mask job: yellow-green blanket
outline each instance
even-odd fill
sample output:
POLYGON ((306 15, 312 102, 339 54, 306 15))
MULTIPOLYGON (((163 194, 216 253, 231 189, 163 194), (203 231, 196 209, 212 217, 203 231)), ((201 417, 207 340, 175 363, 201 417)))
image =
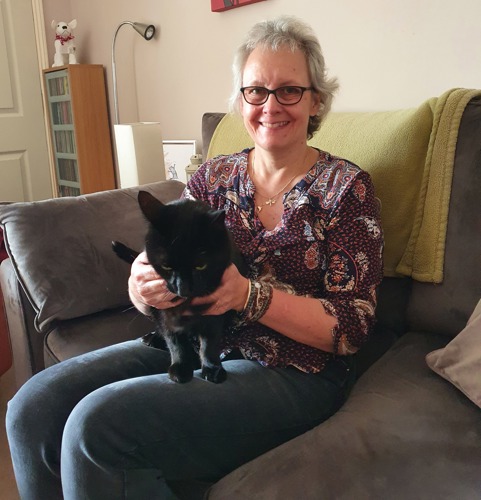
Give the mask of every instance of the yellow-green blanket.
POLYGON ((420 194, 416 208, 414 223, 410 238, 403 256, 397 268, 398 273, 411 276, 419 281, 439 283, 443 281, 444 256, 448 214, 456 146, 459 127, 462 115, 466 106, 471 99, 481 95, 481 90, 453 89, 436 98, 428 101, 433 114, 433 125, 424 168, 420 194))
MULTIPOLYGON (((331 113, 311 141, 311 145, 348 159, 370 173, 382 205, 382 220, 385 236, 384 266, 386 276, 411 276, 419 281, 438 283, 442 281, 447 220, 456 143, 459 124, 465 107, 472 98, 481 94, 481 90, 453 89, 439 97, 430 99, 415 109, 384 112, 344 113, 331 113)), ((209 149, 208 157, 236 152, 253 145, 239 117, 235 115, 226 115, 215 131, 209 149)))

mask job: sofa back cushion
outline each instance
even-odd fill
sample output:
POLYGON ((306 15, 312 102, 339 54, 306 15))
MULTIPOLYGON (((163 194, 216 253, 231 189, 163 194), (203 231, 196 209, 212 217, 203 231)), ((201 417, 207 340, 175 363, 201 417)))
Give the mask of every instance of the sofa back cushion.
MULTIPOLYGON (((413 228, 416 209, 433 122, 433 113, 428 102, 415 109, 386 112, 344 113, 332 113, 327 116, 321 128, 310 141, 311 145, 352 161, 371 174, 377 194, 382 204, 381 216, 385 234, 384 275, 389 276, 399 276, 397 269, 408 243, 413 228)), ((226 115, 214 133, 209 150, 209 156, 231 153, 253 145, 239 117, 235 115, 226 115)))
MULTIPOLYGON (((139 251, 143 249, 143 243, 147 226, 137 204, 138 187, 101 192, 77 197, 60 198, 30 203, 16 203, 0 207, 0 223, 4 231, 5 244, 18 278, 36 313, 35 326, 40 332, 47 332, 55 321, 70 319, 129 304, 127 285, 130 267, 113 253, 111 246, 112 240, 118 240, 139 251)), ((176 180, 140 186, 166 203, 180 196, 184 185, 176 180)))

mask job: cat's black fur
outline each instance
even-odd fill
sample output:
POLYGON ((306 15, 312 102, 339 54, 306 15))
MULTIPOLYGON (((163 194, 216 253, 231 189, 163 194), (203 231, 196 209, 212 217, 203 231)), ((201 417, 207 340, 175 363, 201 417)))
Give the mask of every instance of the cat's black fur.
MULTIPOLYGON (((203 378, 215 383, 223 382, 227 376, 220 360, 220 345, 223 329, 231 318, 233 311, 217 316, 200 314, 207 306, 194 308, 191 304, 192 298, 208 295, 219 286, 224 271, 233 262, 244 275, 246 267, 224 223, 225 211, 214 210, 203 202, 183 199, 164 204, 147 192, 139 191, 138 198, 139 206, 149 222, 149 229, 146 237, 145 248, 149 261, 159 275, 166 280, 168 289, 173 293, 185 300, 177 306, 163 310, 152 308, 152 312, 156 325, 156 332, 149 341, 149 345, 158 346, 159 336, 164 340, 171 354, 171 365, 169 369, 169 375, 172 380, 182 383, 190 381, 193 375, 193 370, 200 356, 203 378), (192 345, 192 336, 197 336, 199 343, 199 356, 196 355, 192 345)), ((131 264, 138 253, 119 242, 112 242, 113 248, 119 257, 131 264)))

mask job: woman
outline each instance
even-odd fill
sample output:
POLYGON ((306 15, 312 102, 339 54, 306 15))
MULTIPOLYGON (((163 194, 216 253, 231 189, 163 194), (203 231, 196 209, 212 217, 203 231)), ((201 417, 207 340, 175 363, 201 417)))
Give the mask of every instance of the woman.
MULTIPOLYGON (((210 296, 196 299, 196 303, 213 303, 204 314, 220 314, 232 309, 239 312, 243 325, 226 333, 224 349, 227 381, 217 385, 196 377, 188 384, 173 384, 165 373, 169 364, 169 353, 132 341, 72 359, 48 369, 31 379, 11 402, 8 414, 8 432, 21 499, 46 498, 88 499, 123 498, 170 498, 166 485, 187 479, 215 480, 244 463, 319 424, 335 412, 344 401, 354 380, 351 355, 366 341, 374 320, 375 292, 382 275, 382 235, 370 176, 353 164, 307 146, 307 141, 328 111, 337 84, 326 77, 321 49, 309 26, 293 18, 281 18, 275 21, 256 24, 236 57, 233 107, 239 111, 256 147, 237 154, 219 157, 205 163, 190 181, 183 196, 204 200, 226 211, 226 221, 250 268, 249 278, 242 277, 233 265, 226 270, 220 287, 210 296)), ((134 262, 129 283, 130 299, 141 312, 172 307, 173 296, 142 254, 134 262)))

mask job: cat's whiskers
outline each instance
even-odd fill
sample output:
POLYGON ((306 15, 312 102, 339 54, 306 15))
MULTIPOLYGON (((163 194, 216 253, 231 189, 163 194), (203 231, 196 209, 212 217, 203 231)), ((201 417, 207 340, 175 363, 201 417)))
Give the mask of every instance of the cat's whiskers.
POLYGON ((127 309, 122 310, 122 313, 125 313, 131 310, 135 309, 135 307, 134 306, 130 306, 132 307, 128 307, 127 309))

